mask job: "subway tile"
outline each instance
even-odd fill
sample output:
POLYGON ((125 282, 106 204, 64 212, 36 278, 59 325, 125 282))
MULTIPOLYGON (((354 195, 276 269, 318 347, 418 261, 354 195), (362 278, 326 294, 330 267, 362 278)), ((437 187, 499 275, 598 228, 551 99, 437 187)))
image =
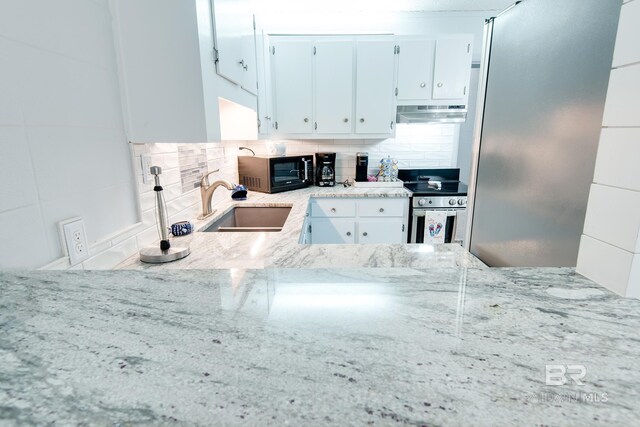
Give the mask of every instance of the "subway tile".
POLYGON ((43 0, 22 0, 11 2, 11 13, 0 14, 0 35, 29 45, 36 46, 41 50, 71 57, 75 59, 92 63, 104 67, 111 66, 114 48, 112 37, 110 12, 96 3, 83 0, 58 0, 54 2, 43 0))
POLYGON ((640 248, 638 238, 640 231, 640 192, 616 188, 597 184, 593 184, 591 187, 585 220, 584 229, 585 234, 623 249, 629 252, 640 252, 640 248))
POLYGON ((452 159, 453 153, 449 151, 450 152, 444 151, 438 151, 436 152, 430 152, 424 153, 424 155, 425 159, 436 160, 446 160, 450 161, 452 159))
POLYGON ((46 201, 67 197, 69 193, 88 191, 117 184, 133 183, 133 169, 130 162, 125 162, 124 168, 121 160, 131 158, 125 140, 113 140, 113 134, 108 131, 102 133, 96 129, 86 128, 52 127, 33 127, 27 129, 28 142, 40 199, 46 201), (87 161, 87 159, 100 159, 100 161, 87 161))
POLYGON ((130 237, 134 237, 139 233, 145 229, 145 225, 138 223, 134 225, 111 237, 109 241, 112 247, 130 238, 130 237))
POLYGON ((593 238, 586 235, 582 235, 578 257, 576 271, 580 274, 588 278, 614 292, 620 295, 625 295, 628 287, 631 273, 632 262, 634 257, 632 253, 617 247, 593 238))
POLYGON ((626 295, 628 297, 636 298, 640 298, 640 254, 635 254, 633 258, 632 263, 629 280, 629 284, 627 288, 626 295))
POLYGON ((151 154, 174 153, 177 155, 178 149, 178 143, 152 143, 147 145, 151 154))
POLYGON ((22 57, 27 54, 21 50, 18 44, 0 37, 0 70, 2 70, 2 77, 0 81, 0 121, 0 126, 16 126, 24 124, 23 110, 23 106, 25 95, 25 86, 15 83, 21 81, 22 69, 21 71, 22 57))
POLYGON ((122 117, 117 75, 110 69, 102 69, 61 56, 24 46, 20 46, 19 54, 12 53, 21 64, 20 86, 23 90, 21 100, 25 124, 32 126, 73 126, 101 128, 123 129, 122 117))
POLYGON ((594 182, 602 184, 640 191, 640 169, 639 165, 640 155, 640 128, 604 128, 602 131, 599 144, 594 175, 594 182))
POLYGON ((143 231, 139 233, 135 236, 137 245, 139 249, 141 249, 150 246, 155 243, 159 243, 160 238, 158 232, 157 226, 155 224, 152 226, 147 228, 143 231))
POLYGON ((46 234, 44 225, 38 205, 30 205, 9 211, 0 213, 0 222, 6 225, 2 231, 2 241, 12 243, 0 245, 0 268, 37 268, 50 262, 53 258, 48 246, 43 238, 46 234))
POLYGON ((45 234, 53 257, 63 256, 63 252, 57 227, 57 222, 74 217, 80 217, 84 218, 88 244, 90 246, 102 240, 105 236, 109 236, 115 231, 124 229, 138 222, 138 213, 130 186, 122 185, 113 185, 115 186, 99 189, 92 189, 88 191, 70 193, 66 196, 41 203, 43 220, 45 224, 49 224, 45 230, 45 234), (130 198, 123 195, 131 194, 130 198))
POLYGON ((111 269, 138 251, 137 238, 133 236, 116 245, 111 247, 103 252, 84 261, 82 264, 85 270, 96 270, 111 269))
POLYGON ((38 203, 38 193, 25 132, 24 128, 20 127, 0 127, 0 212, 6 211, 38 203))
POLYGON ((144 226, 149 226, 153 225, 157 223, 157 219, 155 206, 151 208, 143 211, 142 210, 141 216, 141 220, 144 226))
POLYGON ((615 47, 613 57, 612 66, 616 67, 637 62, 640 62, 640 49, 637 48, 640 43, 640 25, 637 24, 640 22, 640 2, 636 1, 632 1, 622 6, 619 20, 615 47))
POLYGON ((608 90, 605 105, 603 122, 603 126, 608 127, 623 127, 625 126, 640 127, 640 83, 640 64, 630 66, 611 70, 608 90))

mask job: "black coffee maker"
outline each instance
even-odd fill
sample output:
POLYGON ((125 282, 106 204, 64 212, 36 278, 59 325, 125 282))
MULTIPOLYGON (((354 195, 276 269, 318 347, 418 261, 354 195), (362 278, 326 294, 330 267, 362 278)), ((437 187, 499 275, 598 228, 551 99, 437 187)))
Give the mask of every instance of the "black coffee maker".
POLYGON ((335 186, 335 165, 336 153, 315 153, 316 175, 316 185, 323 187, 331 187, 335 186))

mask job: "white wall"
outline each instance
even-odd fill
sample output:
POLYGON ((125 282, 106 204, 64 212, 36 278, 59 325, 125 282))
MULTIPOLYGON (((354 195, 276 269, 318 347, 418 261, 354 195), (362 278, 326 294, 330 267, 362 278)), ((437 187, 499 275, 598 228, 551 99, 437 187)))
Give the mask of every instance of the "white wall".
POLYGON ((106 0, 22 0, 0 2, 0 183, 0 223, 4 224, 0 237, 0 268, 21 267, 39 267, 63 255, 58 236, 57 222, 76 215, 85 218, 88 241, 94 243, 137 222, 134 184, 129 151, 124 135, 109 9, 106 0))
POLYGON ((590 194, 583 234, 581 241, 577 267, 579 273, 622 295, 640 298, 640 78, 640 0, 626 1, 622 7, 603 121, 603 127, 599 144, 593 183, 590 194))

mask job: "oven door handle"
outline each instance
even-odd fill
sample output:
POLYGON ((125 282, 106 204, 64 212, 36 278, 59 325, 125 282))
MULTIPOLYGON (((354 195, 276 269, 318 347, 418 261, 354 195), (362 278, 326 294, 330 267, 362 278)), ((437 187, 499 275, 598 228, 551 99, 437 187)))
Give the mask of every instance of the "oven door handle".
POLYGON ((463 209, 452 210, 438 209, 422 210, 414 209, 412 213, 414 217, 425 217, 427 212, 442 212, 446 213, 448 217, 453 216, 457 216, 457 212, 463 209))

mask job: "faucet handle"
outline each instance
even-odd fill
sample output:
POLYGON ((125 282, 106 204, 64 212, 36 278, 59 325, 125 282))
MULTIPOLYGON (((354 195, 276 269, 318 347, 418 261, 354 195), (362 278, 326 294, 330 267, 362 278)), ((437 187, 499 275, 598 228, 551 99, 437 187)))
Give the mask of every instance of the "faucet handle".
POLYGON ((201 184, 201 188, 205 189, 209 186, 208 177, 210 175, 214 173, 216 173, 220 171, 220 169, 216 169, 216 170, 209 172, 202 176, 200 184, 201 184))

